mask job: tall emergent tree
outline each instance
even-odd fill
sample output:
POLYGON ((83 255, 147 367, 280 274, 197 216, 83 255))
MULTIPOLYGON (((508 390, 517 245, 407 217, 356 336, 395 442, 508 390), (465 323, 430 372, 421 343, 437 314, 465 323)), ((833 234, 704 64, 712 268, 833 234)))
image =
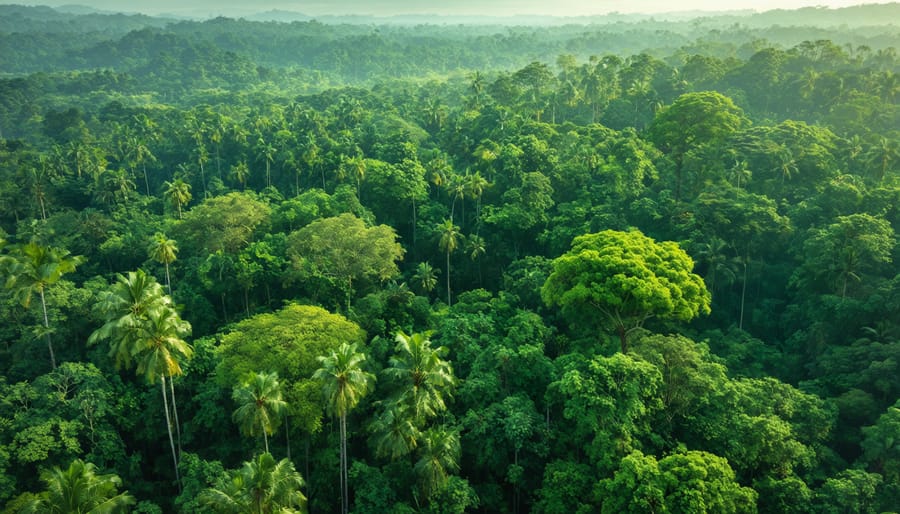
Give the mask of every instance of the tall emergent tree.
POLYGON ((94 344, 102 340, 108 340, 110 345, 109 357, 114 358, 116 367, 129 367, 135 361, 137 374, 143 375, 150 384, 160 381, 176 480, 180 483, 175 442, 172 431, 173 425, 171 416, 174 411, 175 424, 179 431, 172 378, 183 373, 181 364, 192 357, 193 349, 182 339, 192 331, 190 324, 180 318, 169 297, 164 294, 160 285, 142 270, 118 276, 115 283, 101 297, 96 308, 106 323, 92 333, 87 344, 94 344), (164 386, 169 378, 172 406, 172 412, 169 406, 169 394, 164 386))
POLYGON ((40 245, 34 241, 26 244, 13 247, 11 252, 0 262, 0 271, 4 276, 6 288, 12 290, 14 295, 25 308, 29 307, 33 294, 37 293, 41 301, 45 337, 47 342, 52 367, 56 370, 56 361, 52 343, 45 291, 60 280, 63 275, 74 271, 76 267, 85 260, 79 256, 70 256, 67 250, 40 245))
POLYGON ((731 99, 719 93, 711 91, 684 93, 669 106, 660 111, 647 131, 649 139, 660 149, 667 153, 675 161, 675 197, 676 201, 681 199, 684 157, 688 152, 703 145, 716 145, 748 123, 741 109, 735 105, 731 99))
POLYGON ((283 400, 282 388, 278 380, 278 373, 252 373, 246 376, 240 385, 233 390, 233 398, 238 405, 232 416, 244 434, 251 436, 262 434, 264 439, 265 453, 269 452, 267 435, 274 433, 279 424, 280 416, 287 406, 287 402, 283 400))
POLYGON ((176 241, 170 239, 160 232, 156 232, 148 247, 149 256, 154 260, 165 265, 166 279, 166 284, 169 296, 172 296, 172 291, 169 268, 170 264, 176 260, 178 249, 176 241))
POLYGON ((439 246, 446 254, 446 281, 448 306, 451 305, 450 266, 450 255, 460 247, 461 236, 460 228, 453 223, 452 218, 450 218, 437 225, 437 229, 439 236, 439 246))
POLYGON ((657 242, 637 230, 626 232, 607 230, 599 233, 582 235, 574 239, 571 250, 553 260, 551 273, 541 290, 542 297, 549 306, 560 306, 566 315, 579 319, 585 319, 597 314, 602 316, 600 324, 613 329, 619 337, 621 353, 627 353, 628 347, 627 337, 631 332, 642 327, 645 321, 653 317, 666 320, 688 321, 700 314, 709 314, 711 297, 701 277, 691 272, 694 265, 691 258, 674 242, 657 242))
POLYGON ((288 253, 291 257, 295 268, 304 273, 311 269, 312 273, 334 279, 345 294, 346 304, 349 309, 355 283, 374 280, 385 281, 395 276, 398 272, 397 261, 401 260, 404 253, 402 246, 397 242, 395 230, 385 225, 367 227, 364 221, 347 212, 336 217, 320 219, 293 233, 288 237, 288 253))
POLYGON ((179 178, 175 178, 172 182, 165 182, 164 185, 165 189, 164 194, 166 198, 177 210, 179 219, 182 218, 183 207, 187 205, 192 198, 190 184, 179 178))
POLYGON ((333 415, 337 415, 340 419, 340 430, 341 444, 340 451, 342 506, 342 513, 347 514, 349 507, 348 480, 348 461, 346 419, 347 415, 371 389, 375 379, 374 375, 362 369, 361 365, 366 359, 365 354, 356 352, 356 345, 344 343, 327 357, 321 355, 318 359, 323 366, 314 373, 313 378, 322 382, 325 397, 329 412, 333 415))

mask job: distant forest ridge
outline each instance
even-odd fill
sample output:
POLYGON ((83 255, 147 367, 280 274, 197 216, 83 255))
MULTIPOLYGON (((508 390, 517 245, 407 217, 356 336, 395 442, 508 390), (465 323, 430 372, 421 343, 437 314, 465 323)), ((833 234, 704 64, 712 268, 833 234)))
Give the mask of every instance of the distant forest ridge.
POLYGON ((324 17, 313 20, 296 13, 273 11, 239 19, 220 17, 201 21, 95 11, 84 7, 52 8, 44 6, 0 5, 0 76, 15 77, 32 73, 110 69, 140 77, 140 71, 162 55, 170 55, 183 62, 185 54, 208 60, 224 59, 230 65, 317 70, 336 83, 364 83, 369 74, 347 73, 341 63, 380 63, 397 76, 443 75, 480 69, 513 70, 533 61, 553 61, 558 55, 571 54, 583 60, 593 55, 614 54, 624 56, 645 53, 662 59, 677 53, 746 59, 765 46, 793 47, 805 41, 829 40, 840 46, 876 51, 900 46, 900 28, 893 22, 900 19, 900 3, 891 3, 834 9, 808 8, 789 11, 778 10, 755 14, 728 13, 689 18, 688 13, 653 16, 612 14, 605 16, 574 18, 550 18, 528 17, 502 18, 479 17, 480 25, 465 25, 476 20, 453 17, 324 17))
MULTIPOLYGON (((316 20, 327 24, 415 24, 534 25, 636 23, 656 21, 677 22, 697 20, 728 25, 735 23, 756 27, 776 25, 819 26, 868 26, 895 25, 900 16, 900 3, 887 3, 858 5, 840 8, 810 7, 795 9, 777 9, 761 12, 746 10, 701 11, 681 10, 651 14, 614 12, 602 15, 575 16, 521 15, 499 16, 467 14, 454 15, 408 14, 385 16, 355 15, 313 15, 300 11, 277 9, 256 12, 252 6, 228 12, 227 16, 252 21, 267 21, 288 22, 316 20)), ((107 10, 76 4, 55 7, 41 6, 33 7, 14 4, 0 5, 0 13, 22 15, 25 19, 43 21, 50 19, 67 20, 72 16, 79 17, 82 22, 98 16, 127 16, 145 18, 139 8, 131 7, 120 10, 107 10)), ((159 14, 151 17, 157 20, 175 21, 188 19, 199 20, 210 18, 208 12, 197 8, 194 15, 174 14, 159 14)))

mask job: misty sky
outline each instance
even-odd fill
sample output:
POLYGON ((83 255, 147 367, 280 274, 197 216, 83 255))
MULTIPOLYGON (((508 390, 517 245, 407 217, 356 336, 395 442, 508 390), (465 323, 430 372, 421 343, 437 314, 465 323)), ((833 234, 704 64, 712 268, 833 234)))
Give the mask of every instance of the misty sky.
POLYGON ((473 14, 490 15, 543 14, 566 16, 602 14, 611 12, 632 13, 650 13, 697 10, 715 11, 751 9, 761 11, 779 8, 788 9, 810 6, 842 7, 862 3, 885 3, 880 1, 840 0, 682 0, 674 2, 670 0, 424 0, 266 0, 259 1, 231 0, 48 0, 28 3, 56 6, 70 4, 86 5, 100 9, 129 12, 218 15, 248 14, 275 9, 292 11, 311 15, 354 14, 386 16, 400 14, 447 14, 464 15, 473 14))

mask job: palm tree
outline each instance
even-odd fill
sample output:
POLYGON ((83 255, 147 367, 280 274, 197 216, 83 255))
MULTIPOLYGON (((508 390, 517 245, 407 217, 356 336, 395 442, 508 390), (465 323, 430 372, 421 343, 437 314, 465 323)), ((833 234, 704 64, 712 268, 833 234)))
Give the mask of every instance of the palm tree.
POLYGON ((446 219, 441 223, 437 225, 437 230, 440 235, 439 244, 440 249, 446 252, 447 292, 448 306, 451 306, 450 270, 450 255, 459 248, 461 234, 459 227, 454 224, 452 219, 446 219))
POLYGON ((870 147, 867 151, 865 155, 867 163, 877 174, 879 182, 883 182, 888 173, 900 159, 900 144, 894 138, 881 137, 876 144, 870 147))
POLYGON ((143 176, 145 183, 146 196, 150 196, 150 189, 148 176, 146 168, 146 163, 156 161, 156 158, 151 151, 143 139, 135 136, 128 137, 128 148, 129 146, 128 159, 133 173, 136 166, 140 165, 142 168, 143 176))
POLYGON ((238 405, 232 416, 242 432, 252 437, 262 433, 266 454, 269 450, 267 436, 274 433, 278 425, 281 414, 288 405, 282 398, 282 392, 277 373, 252 373, 245 377, 241 385, 235 387, 232 397, 238 405))
POLYGON ((194 350, 181 338, 190 333, 191 328, 189 322, 181 320, 174 308, 160 306, 149 310, 139 330, 134 351, 137 362, 137 374, 142 375, 152 386, 159 377, 167 423, 168 435, 174 463, 176 480, 180 484, 177 453, 172 431, 173 424, 170 414, 166 382, 167 376, 170 382, 172 407, 179 436, 178 445, 180 449, 180 427, 177 417, 173 383, 174 377, 184 373, 180 362, 190 360, 194 350))
POLYGON ((356 182, 357 196, 359 200, 361 197, 361 182, 364 180, 367 169, 367 162, 363 157, 355 156, 356 157, 344 158, 342 160, 342 165, 349 171, 351 176, 355 178, 356 182))
POLYGON ((451 174, 446 184, 447 190, 451 200, 451 213, 450 220, 452 221, 454 217, 456 200, 461 200, 463 213, 461 217, 463 220, 463 225, 465 221, 464 216, 464 200, 467 193, 467 184, 465 176, 455 174, 451 174))
POLYGON ((180 178, 176 178, 171 182, 165 182, 164 185, 165 189, 164 194, 168 201, 175 206, 178 212, 179 219, 182 219, 182 208, 188 204, 192 198, 190 185, 180 178))
POLYGON ((734 179, 736 188, 741 188, 742 181, 749 182, 752 177, 752 173, 748 166, 747 160, 739 160, 735 159, 735 163, 728 171, 728 179, 734 179))
POLYGON ((19 512, 51 514, 88 513, 94 514, 126 512, 127 507, 135 503, 135 498, 126 492, 119 493, 118 488, 121 484, 121 480, 116 474, 98 475, 96 465, 76 459, 64 470, 58 467, 42 471, 40 475, 41 481, 45 483, 46 489, 25 505, 24 509, 19 512))
POLYGON ((730 285, 736 281, 741 262, 739 258, 727 255, 734 250, 723 240, 717 237, 712 237, 706 241, 699 244, 693 249, 697 264, 705 263, 706 271, 703 277, 709 290, 715 292, 725 286, 730 285))
POLYGON ((52 368, 56 370, 56 361, 52 343, 45 291, 59 281, 63 275, 74 271, 76 267, 84 261, 84 257, 78 256, 70 257, 67 250, 39 245, 35 241, 15 248, 5 262, 3 271, 6 276, 5 281, 6 288, 12 290, 23 307, 28 308, 34 294, 37 293, 41 301, 43 317, 44 331, 50 356, 52 368))
POLYGON ((453 472, 459 470, 460 444, 458 432, 442 427, 428 429, 423 433, 419 456, 414 469, 419 478, 420 488, 426 499, 446 485, 448 477, 448 472, 453 472))
POLYGON ((100 193, 108 204, 123 203, 128 201, 131 192, 135 191, 136 185, 127 172, 123 169, 118 169, 114 170, 107 170, 101 175, 102 181, 102 187, 100 193))
POLYGON ((480 257, 486 253, 485 242, 484 238, 476 234, 473 234, 466 238, 466 252, 472 260, 478 262, 478 275, 479 285, 481 284, 482 278, 480 257))
POLYGON ((369 431, 373 433, 376 457, 387 457, 394 460, 409 454, 416 448, 421 434, 416 421, 404 406, 396 403, 388 403, 382 412, 369 427, 369 431))
POLYGON ((481 206, 481 199, 485 189, 491 184, 477 171, 471 174, 467 173, 465 177, 466 185, 466 194, 471 198, 476 199, 476 216, 480 216, 481 206))
POLYGON ((190 359, 193 350, 182 338, 190 332, 190 324, 180 319, 172 304, 171 298, 164 294, 160 285, 142 270, 123 275, 118 275, 116 281, 107 292, 103 294, 95 307, 105 321, 104 325, 94 331, 88 339, 88 344, 93 344, 101 340, 108 340, 110 344, 109 356, 114 359, 117 368, 130 367, 133 361, 137 364, 137 374, 144 376, 151 385, 160 378, 168 432, 175 470, 176 481, 181 484, 177 466, 178 460, 172 429, 172 423, 167 392, 165 387, 168 376, 170 385, 172 405, 180 445, 180 432, 172 378, 182 374, 181 362, 190 359))
POLYGON ((95 308, 106 323, 94 331, 88 339, 88 344, 94 344, 102 340, 108 340, 110 344, 109 357, 113 358, 117 367, 130 367, 136 354, 135 348, 142 324, 146 321, 149 311, 158 308, 171 308, 171 299, 163 293, 162 287, 154 279, 141 269, 126 275, 117 274, 115 282, 108 291, 101 294, 95 308))
POLYGON ((356 345, 344 343, 327 357, 317 357, 322 366, 314 373, 313 378, 322 382, 328 410, 332 415, 337 415, 340 419, 340 431, 341 445, 340 449, 342 505, 342 513, 347 514, 349 507, 348 480, 348 465, 346 419, 347 415, 371 389, 375 379, 374 375, 361 369, 361 365, 366 359, 364 354, 356 352, 356 345))
POLYGON ((256 146, 257 158, 265 162, 266 170, 266 187, 271 186, 271 165, 274 160, 276 149, 272 144, 268 143, 260 136, 256 146))
POLYGON ((171 297, 172 291, 170 279, 169 265, 176 260, 178 249, 176 245, 176 241, 169 239, 161 232, 157 232, 152 239, 148 248, 149 256, 156 261, 165 265, 167 291, 171 297))
POLYGON ((775 170, 776 171, 781 173, 781 184, 783 185, 786 178, 790 179, 793 175, 797 173, 798 169, 796 161, 792 153, 789 148, 782 146, 777 154, 778 160, 775 170))
POLYGON ((395 349, 396 354, 389 359, 389 367, 383 371, 388 376, 398 381, 401 388, 395 400, 402 408, 407 409, 417 425, 429 417, 435 416, 446 409, 445 397, 450 397, 450 390, 456 383, 450 363, 441 358, 447 351, 445 347, 432 348, 428 333, 415 333, 409 336, 401 331, 395 335, 396 344, 395 349))
POLYGON ((414 284, 418 285, 424 292, 429 293, 436 287, 437 281, 437 274, 441 271, 434 268, 427 262, 422 262, 417 265, 413 278, 414 284))
POLYGON ((217 512, 227 514, 285 514, 305 512, 306 499, 301 490, 305 482, 288 458, 277 462, 268 452, 257 456, 252 460, 244 463, 241 469, 227 472, 225 476, 220 478, 215 487, 204 490, 200 495, 200 501, 217 512))
POLYGON ((239 161, 236 165, 232 166, 231 173, 234 178, 241 186, 242 190, 246 190, 246 183, 250 176, 250 171, 245 161, 239 161))

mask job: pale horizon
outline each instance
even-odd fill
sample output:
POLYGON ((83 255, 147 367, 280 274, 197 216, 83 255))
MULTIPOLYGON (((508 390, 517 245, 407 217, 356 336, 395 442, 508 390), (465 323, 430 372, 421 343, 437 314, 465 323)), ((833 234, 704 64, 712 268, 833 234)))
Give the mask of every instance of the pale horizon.
POLYGON ((29 5, 45 5, 53 7, 80 5, 108 11, 156 15, 163 14, 212 16, 223 15, 230 16, 260 13, 275 10, 295 12, 314 16, 345 15, 379 16, 424 15, 451 16, 552 16, 565 17, 603 15, 612 13, 633 14, 659 14, 702 11, 709 12, 748 11, 763 12, 778 9, 788 10, 809 7, 837 8, 868 4, 883 4, 895 2, 861 2, 850 0, 811 1, 801 0, 737 0, 725 1, 703 0, 686 0, 676 3, 660 0, 607 1, 559 0, 552 2, 533 0, 444 0, 438 5, 431 1, 399 0, 366 1, 362 0, 300 1, 273 0, 249 4, 245 1, 227 0, 197 0, 189 2, 170 0, 146 0, 126 1, 104 0, 58 0, 42 2, 30 2, 29 5))

